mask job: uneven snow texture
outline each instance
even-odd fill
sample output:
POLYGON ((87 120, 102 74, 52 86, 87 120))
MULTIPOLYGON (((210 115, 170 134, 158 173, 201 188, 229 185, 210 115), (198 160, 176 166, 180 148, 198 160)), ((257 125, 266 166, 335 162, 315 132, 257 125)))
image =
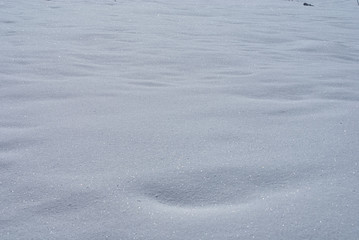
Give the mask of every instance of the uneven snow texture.
POLYGON ((304 1, 268 0, 200 0, 196 1, 134 0, 0 0, 0 240, 19 239, 76 239, 211 240, 251 239, 294 240, 304 239, 329 240, 335 239, 358 240, 359 234, 359 8, 354 0, 308 0, 314 7, 303 6, 304 1))

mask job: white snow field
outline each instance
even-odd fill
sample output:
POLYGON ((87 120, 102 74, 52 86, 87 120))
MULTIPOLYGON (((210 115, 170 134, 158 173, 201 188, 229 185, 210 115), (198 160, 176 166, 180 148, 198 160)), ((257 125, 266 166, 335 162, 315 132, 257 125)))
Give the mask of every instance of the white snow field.
POLYGON ((314 7, 303 6, 304 1, 270 0, 147 0, 0 0, 0 240, 58 239, 169 240, 247 240, 251 239, 272 240, 359 240, 359 7, 355 0, 308 0, 314 7))

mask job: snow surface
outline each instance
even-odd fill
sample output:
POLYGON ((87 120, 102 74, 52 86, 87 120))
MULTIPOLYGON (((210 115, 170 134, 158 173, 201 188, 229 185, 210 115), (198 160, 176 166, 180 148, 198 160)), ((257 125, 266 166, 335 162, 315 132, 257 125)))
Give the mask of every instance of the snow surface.
POLYGON ((354 0, 307 0, 315 7, 304 7, 302 1, 270 0, 198 0, 194 1, 94 0, 0 0, 0 239, 141 239, 145 240, 248 239, 298 240, 303 239, 359 239, 359 8, 354 0))

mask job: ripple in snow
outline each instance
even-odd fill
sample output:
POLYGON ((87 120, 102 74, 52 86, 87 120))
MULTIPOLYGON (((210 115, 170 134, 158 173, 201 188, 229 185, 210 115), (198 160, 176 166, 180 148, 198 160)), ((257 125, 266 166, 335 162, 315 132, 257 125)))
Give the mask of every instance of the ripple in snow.
POLYGON ((221 168, 217 169, 207 169, 196 171, 189 171, 167 172, 145 177, 136 181, 136 188, 139 193, 149 199, 167 205, 185 207, 201 207, 214 205, 235 204, 244 203, 254 199, 259 198, 271 192, 283 189, 299 182, 308 171, 287 171, 275 169, 253 169, 231 168, 221 168))

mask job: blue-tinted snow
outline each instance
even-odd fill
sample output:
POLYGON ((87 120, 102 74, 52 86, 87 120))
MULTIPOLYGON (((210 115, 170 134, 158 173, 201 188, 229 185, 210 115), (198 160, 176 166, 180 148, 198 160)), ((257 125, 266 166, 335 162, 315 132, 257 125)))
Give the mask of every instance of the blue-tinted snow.
POLYGON ((197 1, 57 0, 45 1, 1 0, 0 8, 0 239, 229 239, 318 239, 322 240, 339 239, 355 240, 359 238, 359 181, 358 176, 359 136, 359 8, 354 1, 312 0, 313 7, 304 7, 302 1, 269 0, 237 1, 201 0, 197 1))

